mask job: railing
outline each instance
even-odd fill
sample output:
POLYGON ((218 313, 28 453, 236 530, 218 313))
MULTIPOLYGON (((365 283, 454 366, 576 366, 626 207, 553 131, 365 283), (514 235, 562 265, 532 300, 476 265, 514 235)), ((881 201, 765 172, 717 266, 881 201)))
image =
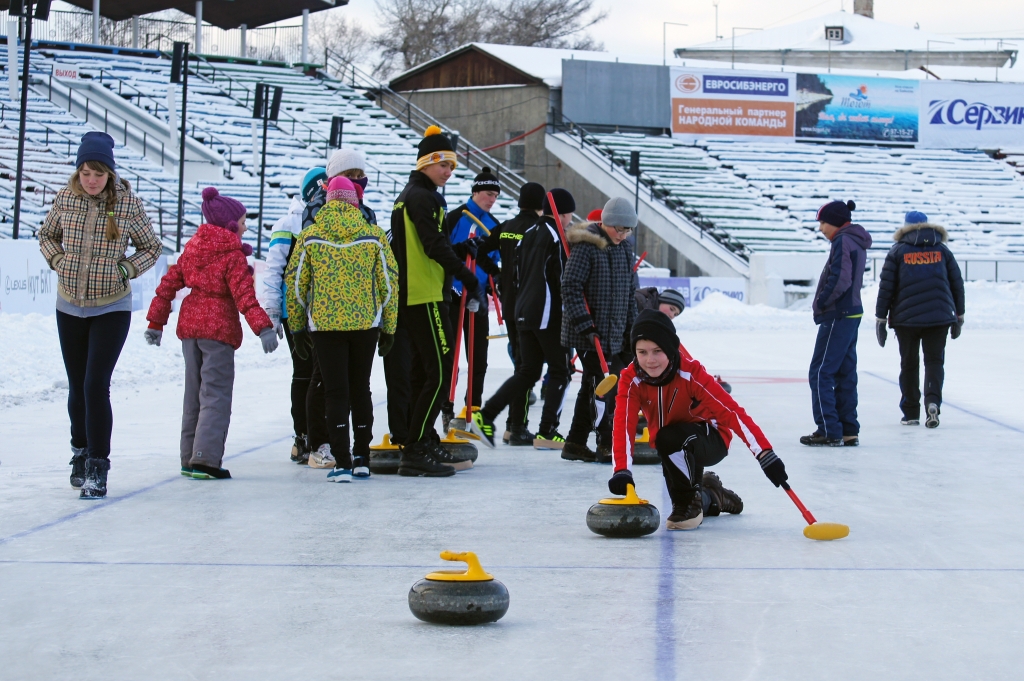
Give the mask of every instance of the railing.
MULTIPOLYGON (((1024 256, 993 256, 966 254, 956 255, 956 259, 961 269, 964 280, 985 281, 992 280, 1000 282, 1000 265, 1003 265, 1004 276, 1008 269, 1012 274, 1003 277, 1002 281, 1024 281, 1024 256), (972 262, 976 273, 980 265, 985 265, 986 274, 971 279, 970 275, 972 262), (992 272, 993 277, 987 276, 987 272, 992 272)), ((878 263, 884 263, 886 256, 868 256, 871 262, 872 280, 877 280, 881 270, 878 263)))
MULTIPOLYGON (((723 237, 716 229, 714 223, 693 208, 688 206, 684 200, 671 197, 670 190, 658 188, 656 180, 641 171, 639 181, 650 201, 659 203, 673 212, 682 216, 689 222, 698 228, 701 238, 707 237, 714 240, 743 260, 749 260, 750 252, 744 244, 727 236, 723 237)), ((638 179, 627 172, 628 158, 614 154, 613 150, 601 148, 592 138, 592 134, 557 111, 552 110, 549 122, 549 130, 553 133, 563 132, 571 137, 578 137, 581 151, 588 153, 597 160, 608 164, 610 173, 614 176, 620 174, 631 183, 635 183, 638 179)))

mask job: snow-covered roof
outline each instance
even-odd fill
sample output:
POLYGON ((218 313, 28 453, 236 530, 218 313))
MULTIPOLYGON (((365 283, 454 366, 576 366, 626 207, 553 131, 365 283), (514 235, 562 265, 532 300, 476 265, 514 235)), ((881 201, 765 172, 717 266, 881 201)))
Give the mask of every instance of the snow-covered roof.
POLYGON ((786 64, 796 66, 821 65, 830 58, 832 67, 861 68, 880 68, 886 70, 905 70, 923 65, 944 65, 970 67, 999 67, 1016 61, 1017 46, 994 40, 988 41, 963 40, 878 21, 864 16, 842 12, 834 13, 772 29, 754 31, 712 42, 674 50, 675 57, 720 61, 740 61, 757 64, 786 64), (843 40, 826 40, 826 27, 843 27, 843 40))

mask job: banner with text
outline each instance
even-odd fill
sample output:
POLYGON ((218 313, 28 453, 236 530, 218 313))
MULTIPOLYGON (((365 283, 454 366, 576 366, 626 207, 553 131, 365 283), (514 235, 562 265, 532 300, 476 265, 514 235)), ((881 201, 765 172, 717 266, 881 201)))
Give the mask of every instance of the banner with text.
POLYGON ((918 81, 828 74, 798 74, 796 80, 796 138, 856 141, 912 143, 918 142, 918 81))
POLYGON ((920 146, 935 148, 974 149, 995 149, 1024 146, 1024 84, 994 83, 973 83, 946 81, 927 81, 921 84, 921 125, 920 146))
POLYGON ((670 71, 673 136, 687 138, 710 136, 723 136, 793 138, 795 122, 795 74, 783 73, 735 71, 701 71, 673 66, 670 71))
POLYGON ((640 276, 639 281, 640 287, 656 287, 660 291, 667 289, 676 289, 682 294, 686 307, 692 307, 698 305, 709 295, 716 292, 744 303, 748 302, 748 280, 744 278, 698 277, 673 277, 665 278, 640 276))

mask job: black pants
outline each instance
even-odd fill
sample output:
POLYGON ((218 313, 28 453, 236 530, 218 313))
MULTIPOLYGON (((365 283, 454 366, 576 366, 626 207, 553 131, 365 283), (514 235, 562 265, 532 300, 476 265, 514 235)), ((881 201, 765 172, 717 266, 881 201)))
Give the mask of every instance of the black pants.
POLYGON ((399 444, 404 443, 408 436, 411 392, 410 379, 412 359, 408 330, 400 326, 396 330, 393 347, 383 359, 387 394, 388 423, 392 443, 399 444))
POLYGON ((921 411, 920 358, 920 351, 923 347, 924 361, 924 401, 926 405, 932 403, 941 405, 944 376, 944 352, 949 325, 930 327, 915 327, 897 326, 894 330, 899 343, 901 359, 901 368, 899 380, 902 395, 900 407, 906 419, 919 419, 921 411))
POLYGON ((312 367, 310 380, 305 399, 307 426, 307 442, 311 451, 316 451, 320 446, 329 442, 329 438, 326 424, 325 389, 323 375, 320 368, 315 342, 309 358, 312 367))
POLYGON ((113 421, 109 392, 111 377, 130 328, 131 313, 126 311, 108 313, 93 317, 83 318, 56 311, 56 319, 60 344, 69 384, 68 408, 71 424, 71 446, 77 448, 85 448, 89 458, 109 459, 111 434, 113 421))
POLYGON ((528 421, 528 399, 530 391, 539 379, 545 362, 549 365, 549 383, 546 391, 539 432, 548 433, 557 430, 562 403, 569 380, 569 352, 561 345, 559 329, 525 330, 519 332, 519 357, 514 373, 487 402, 481 412, 483 416, 493 421, 505 407, 509 407, 509 426, 526 426, 528 421))
POLYGON ((323 377, 326 413, 327 432, 337 467, 352 468, 353 457, 363 459, 358 465, 366 465, 369 459, 369 447, 372 439, 373 407, 370 386, 370 377, 380 329, 374 328, 366 330, 346 331, 319 331, 311 333, 323 377), (349 422, 350 413, 353 433, 352 449, 350 451, 349 422))
MULTIPOLYGON (((661 459, 663 471, 670 497, 674 505, 687 505, 693 496, 694 490, 700 488, 705 467, 715 465, 724 459, 729 451, 717 429, 705 422, 696 423, 676 423, 661 428, 656 435, 656 449, 661 459)), ((705 495, 703 507, 707 509, 710 498, 705 495)))
MULTIPOLYGON (((611 447, 617 389, 613 389, 600 399, 595 395, 595 388, 604 376, 597 352, 593 349, 579 351, 579 356, 583 367, 582 384, 577 397, 572 423, 565 441, 586 446, 591 431, 596 430, 598 435, 598 445, 611 447), (598 408, 597 400, 603 403, 603 410, 598 408)), ((617 375, 621 372, 623 365, 617 355, 606 355, 610 372, 617 375)))
POLYGON ((407 446, 436 436, 435 424, 443 402, 447 396, 442 394, 445 376, 451 376, 453 359, 453 348, 450 344, 452 333, 448 323, 447 305, 439 302, 399 307, 398 327, 404 328, 408 334, 411 350, 409 431, 405 441, 407 446))
POLYGON ((296 436, 306 436, 308 432, 308 424, 306 399, 312 377, 314 364, 312 357, 301 359, 295 354, 293 336, 285 323, 284 325, 285 337, 290 351, 293 368, 291 387, 291 414, 293 422, 293 429, 296 436))
MULTIPOLYGON (((482 395, 487 367, 489 324, 489 315, 486 310, 482 309, 475 314, 473 351, 472 401, 474 407, 479 407, 482 402, 482 395)), ((449 322, 453 335, 457 329, 460 305, 460 300, 454 299, 449 305, 449 322)), ((469 321, 472 314, 467 311, 464 315, 463 326, 463 341, 461 356, 468 358, 469 348, 469 321)), ((454 403, 449 401, 451 375, 446 382, 443 408, 450 411, 454 410, 454 403)))

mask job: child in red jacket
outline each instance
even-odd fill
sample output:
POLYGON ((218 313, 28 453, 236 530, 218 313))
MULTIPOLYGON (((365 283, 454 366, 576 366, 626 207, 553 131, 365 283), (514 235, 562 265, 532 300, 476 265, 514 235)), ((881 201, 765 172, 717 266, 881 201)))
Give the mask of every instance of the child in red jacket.
POLYGON ((230 479, 230 473, 221 466, 230 419, 234 374, 234 353, 243 341, 239 313, 243 314, 254 333, 258 334, 267 354, 277 349, 278 341, 271 321, 256 299, 252 270, 246 259, 253 249, 240 241, 245 231, 245 207, 238 201, 219 194, 216 188, 210 187, 203 190, 202 212, 206 221, 188 242, 176 264, 171 266, 156 290, 147 318, 151 322, 144 335, 148 343, 159 346, 172 303, 180 289, 187 287, 192 291, 182 300, 176 333, 182 341, 186 372, 180 453, 182 475, 198 479, 230 479))
POLYGON ((718 515, 722 512, 741 513, 743 506, 740 497, 723 486, 718 476, 703 468, 719 463, 727 455, 732 433, 736 433, 756 457, 766 476, 777 487, 788 479, 783 464, 758 426, 706 370, 683 350, 673 324, 665 314, 655 310, 644 310, 636 318, 630 333, 635 359, 620 375, 613 435, 613 460, 615 473, 608 482, 612 494, 625 494, 627 484, 634 484, 630 470, 638 412, 642 411, 649 423, 650 441, 660 456, 673 509, 665 524, 668 530, 686 530, 698 528, 705 515, 718 515))

